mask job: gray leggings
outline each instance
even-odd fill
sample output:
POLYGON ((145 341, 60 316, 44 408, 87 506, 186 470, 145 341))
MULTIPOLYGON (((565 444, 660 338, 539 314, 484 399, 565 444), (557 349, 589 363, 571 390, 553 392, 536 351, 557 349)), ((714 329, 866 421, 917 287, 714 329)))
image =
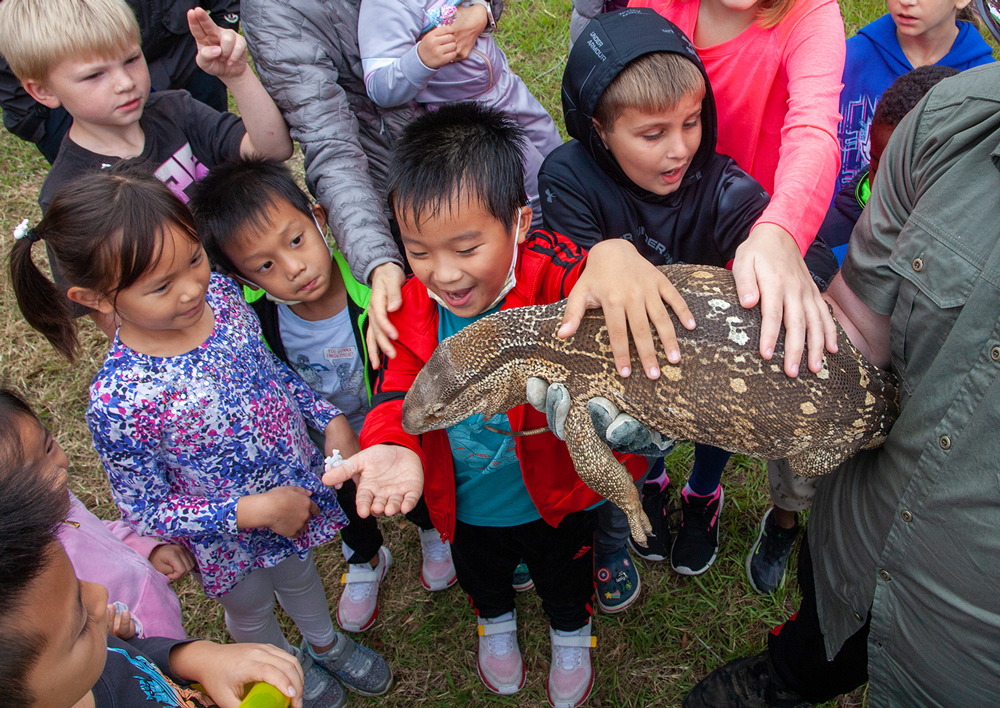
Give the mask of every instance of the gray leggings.
POLYGON ((228 593, 217 599, 224 608, 227 627, 235 642, 252 642, 272 644, 294 654, 292 647, 285 638, 274 615, 274 600, 276 595, 282 607, 294 622, 306 640, 315 647, 323 647, 333 643, 336 634, 329 611, 325 593, 310 551, 304 560, 293 554, 273 567, 256 569, 243 579, 228 593))

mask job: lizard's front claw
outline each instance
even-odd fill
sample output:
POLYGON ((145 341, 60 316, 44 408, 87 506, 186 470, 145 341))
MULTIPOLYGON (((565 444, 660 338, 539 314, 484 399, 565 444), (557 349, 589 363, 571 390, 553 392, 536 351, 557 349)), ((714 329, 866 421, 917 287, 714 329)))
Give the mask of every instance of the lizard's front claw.
POLYGON ((650 522, 646 514, 640 507, 637 511, 628 514, 630 529, 633 540, 643 548, 647 548, 647 536, 652 535, 653 530, 650 522))

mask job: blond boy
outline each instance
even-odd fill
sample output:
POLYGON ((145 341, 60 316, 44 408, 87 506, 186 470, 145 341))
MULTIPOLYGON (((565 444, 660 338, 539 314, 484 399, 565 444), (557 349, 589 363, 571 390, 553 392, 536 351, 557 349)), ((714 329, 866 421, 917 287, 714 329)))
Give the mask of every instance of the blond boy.
POLYGON ((74 119, 39 197, 43 212, 61 185, 90 170, 100 169, 126 158, 144 163, 185 202, 185 189, 216 164, 233 157, 254 153, 281 160, 291 156, 292 144, 280 113, 247 64, 245 41, 236 32, 218 27, 201 8, 188 11, 188 23, 198 47, 197 64, 207 73, 224 81, 245 119, 215 111, 194 100, 184 91, 163 91, 150 95, 150 78, 140 45, 140 32, 135 16, 123 0, 6 0, 0 4, 0 51, 27 92, 38 102, 50 108, 64 107, 74 119))

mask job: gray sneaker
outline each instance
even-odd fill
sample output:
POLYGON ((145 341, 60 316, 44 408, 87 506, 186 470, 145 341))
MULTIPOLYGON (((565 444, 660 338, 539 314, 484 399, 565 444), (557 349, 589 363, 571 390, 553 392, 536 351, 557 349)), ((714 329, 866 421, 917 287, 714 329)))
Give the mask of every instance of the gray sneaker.
POLYGON ((303 708, 342 708, 347 705, 347 696, 338 681, 316 664, 309 652, 301 649, 296 649, 295 655, 302 667, 304 675, 303 702, 303 708))
POLYGON ((752 588, 759 594, 764 595, 771 594, 784 585, 787 560, 800 530, 798 522, 792 529, 784 529, 773 520, 773 507, 766 512, 761 522, 759 535, 746 560, 747 576, 752 588))
POLYGON ((319 656, 315 655, 303 640, 302 651, 309 654, 318 666, 337 679, 349 690, 367 696, 375 696, 385 694, 392 685, 393 675, 388 665, 381 656, 372 650, 357 643, 342 633, 337 633, 334 646, 327 652, 319 656))

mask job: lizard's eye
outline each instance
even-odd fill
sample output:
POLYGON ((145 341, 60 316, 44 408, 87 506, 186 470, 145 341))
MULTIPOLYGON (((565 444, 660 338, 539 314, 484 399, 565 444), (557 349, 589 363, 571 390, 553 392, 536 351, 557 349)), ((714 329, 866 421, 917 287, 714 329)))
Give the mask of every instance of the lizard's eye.
POLYGON ((445 408, 444 404, 440 403, 435 403, 431 408, 431 413, 434 415, 439 415, 443 412, 445 408))

